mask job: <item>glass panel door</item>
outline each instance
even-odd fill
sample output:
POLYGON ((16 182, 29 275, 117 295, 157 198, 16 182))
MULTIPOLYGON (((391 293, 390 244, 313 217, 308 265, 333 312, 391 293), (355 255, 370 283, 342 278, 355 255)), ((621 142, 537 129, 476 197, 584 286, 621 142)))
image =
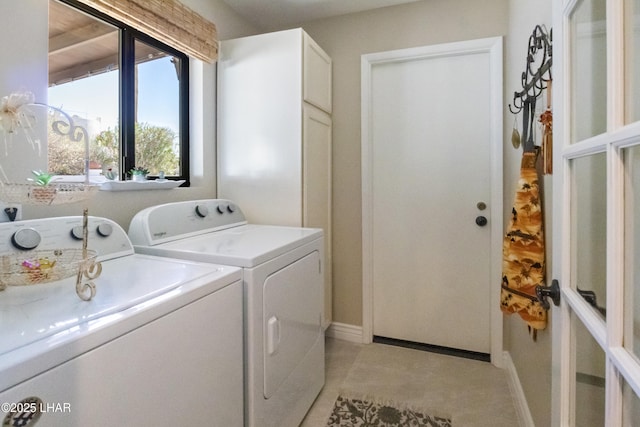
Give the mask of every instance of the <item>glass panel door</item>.
POLYGON ((553 380, 554 400, 552 425, 573 426, 640 426, 640 241, 640 51, 640 0, 564 0, 554 3, 554 34, 560 34, 560 40, 554 47, 554 75, 560 78, 554 84, 554 163, 553 274, 560 282, 563 304, 552 312, 554 367, 553 380))

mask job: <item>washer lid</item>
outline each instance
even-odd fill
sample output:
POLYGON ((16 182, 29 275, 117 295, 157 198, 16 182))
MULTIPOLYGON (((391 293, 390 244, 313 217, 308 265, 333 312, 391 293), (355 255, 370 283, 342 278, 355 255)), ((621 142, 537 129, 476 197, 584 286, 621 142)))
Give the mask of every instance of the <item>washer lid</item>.
POLYGON ((242 267, 254 267, 312 241, 322 237, 324 232, 320 229, 279 226, 249 224, 186 238, 175 241, 153 246, 133 246, 137 252, 230 265, 242 267))
POLYGON ((1 361, 8 353, 38 341, 43 341, 43 347, 55 347, 75 333, 87 333, 117 319, 104 320, 109 316, 138 305, 141 311, 168 299, 189 292, 189 285, 206 286, 208 294, 242 278, 238 268, 140 255, 133 255, 103 262, 101 275, 94 280, 97 292, 91 301, 82 301, 75 293, 75 276, 59 281, 34 285, 10 287, 0 293, 0 368, 5 364, 1 361), (155 298, 167 295, 167 298, 155 298))

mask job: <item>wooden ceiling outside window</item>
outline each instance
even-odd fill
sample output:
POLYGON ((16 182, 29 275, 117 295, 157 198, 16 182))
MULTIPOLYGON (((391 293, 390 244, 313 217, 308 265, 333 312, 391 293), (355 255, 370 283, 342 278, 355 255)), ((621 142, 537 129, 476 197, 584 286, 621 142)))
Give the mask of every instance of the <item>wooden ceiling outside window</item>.
MULTIPOLYGON (((119 32, 117 28, 67 5, 54 0, 49 0, 49 84, 59 84, 118 68, 118 43, 119 32)), ((215 26, 187 9, 175 0, 167 1, 145 0, 145 5, 160 4, 179 11, 180 19, 198 20, 197 27, 185 25, 193 30, 199 28, 198 41, 194 35, 186 43, 195 44, 198 48, 186 48, 183 35, 173 32, 171 36, 161 37, 162 28, 156 29, 156 34, 149 34, 151 30, 138 29, 194 57, 210 62, 217 58, 217 46, 215 26), (184 40, 178 43, 175 39, 180 39, 184 40)), ((163 53, 143 43, 138 43, 136 50, 136 62, 159 58, 163 53)), ((99 3, 105 8, 108 3, 128 4, 136 7, 137 0, 100 0, 96 1, 80 0, 94 7, 99 3)), ((168 19, 164 19, 164 25, 167 26, 168 19)), ((122 16, 113 16, 121 21, 122 16)), ((152 21, 147 21, 149 29, 152 21)), ((118 14, 112 11, 111 16, 118 14)), ((97 9, 103 12, 109 11, 97 9)))
POLYGON ((54 0, 49 0, 49 85, 59 84, 118 68, 118 29, 83 13, 78 10, 54 0))

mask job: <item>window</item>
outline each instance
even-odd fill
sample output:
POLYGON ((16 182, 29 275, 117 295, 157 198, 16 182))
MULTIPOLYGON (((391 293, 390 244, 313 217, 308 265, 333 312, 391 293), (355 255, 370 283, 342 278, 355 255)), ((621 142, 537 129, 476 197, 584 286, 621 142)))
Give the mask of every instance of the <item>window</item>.
MULTIPOLYGON (((184 179, 188 182, 188 122, 188 91, 189 61, 186 55, 167 45, 74 0, 49 0, 49 80, 48 101, 54 115, 57 108, 72 117, 74 124, 85 128, 89 136, 89 170, 96 180, 109 169, 123 179, 134 166, 148 169, 152 178, 163 172, 167 178, 184 179)), ((85 171, 85 146, 50 130, 48 154, 49 172, 59 175, 83 175, 85 171)))

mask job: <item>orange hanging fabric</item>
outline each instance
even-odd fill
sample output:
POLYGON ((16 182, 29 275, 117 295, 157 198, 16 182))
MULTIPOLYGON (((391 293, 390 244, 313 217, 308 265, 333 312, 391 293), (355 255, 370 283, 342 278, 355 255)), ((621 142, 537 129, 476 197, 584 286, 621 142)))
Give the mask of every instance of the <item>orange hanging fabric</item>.
POLYGON ((547 312, 541 305, 536 296, 535 288, 538 284, 544 286, 545 268, 545 250, 543 230, 543 213, 541 203, 538 173, 535 166, 537 157, 537 151, 525 151, 523 155, 519 180, 512 212, 512 218, 503 242, 503 273, 501 295, 501 310, 506 314, 518 313, 532 330, 535 340, 537 330, 545 329, 547 322, 547 312))

